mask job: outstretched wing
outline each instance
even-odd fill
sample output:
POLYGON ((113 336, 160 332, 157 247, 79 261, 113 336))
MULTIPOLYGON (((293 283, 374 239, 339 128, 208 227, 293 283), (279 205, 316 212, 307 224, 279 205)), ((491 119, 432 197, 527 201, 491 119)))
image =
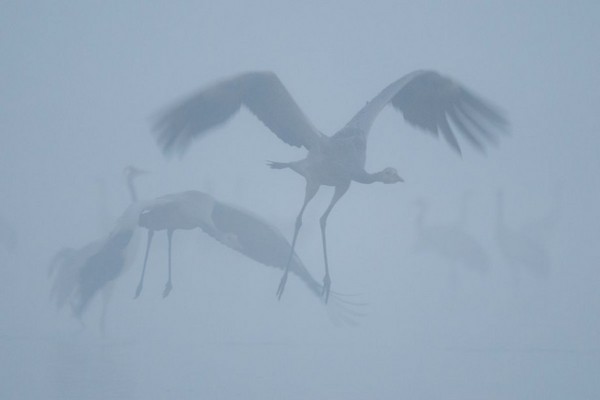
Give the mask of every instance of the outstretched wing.
MULTIPOLYGON (((222 243, 231 248, 264 265, 275 267, 284 270, 292 247, 280 231, 253 213, 234 206, 219 202, 215 202, 212 214, 212 220, 214 227, 218 230, 218 234, 207 232, 222 243)), ((290 271, 298 276, 311 290, 319 298, 323 287, 311 275, 295 252, 290 265, 290 271)))
POLYGON ((391 103, 395 108, 403 113, 404 118, 408 123, 437 136, 440 131, 452 148, 460 154, 461 150, 455 135, 457 131, 476 148, 481 151, 485 151, 485 141, 496 143, 498 134, 505 130, 508 125, 508 121, 497 108, 473 93, 460 84, 433 71, 415 71, 399 79, 387 87, 356 114, 346 126, 346 128, 358 129, 367 135, 376 117, 386 105, 391 103))
POLYGON ((169 108, 160 115, 154 127, 158 143, 164 153, 176 152, 182 155, 194 138, 201 137, 211 129, 227 121, 244 105, 283 141, 292 146, 311 148, 319 139, 321 135, 304 114, 277 76, 271 72, 249 72, 226 80, 204 89, 169 108))

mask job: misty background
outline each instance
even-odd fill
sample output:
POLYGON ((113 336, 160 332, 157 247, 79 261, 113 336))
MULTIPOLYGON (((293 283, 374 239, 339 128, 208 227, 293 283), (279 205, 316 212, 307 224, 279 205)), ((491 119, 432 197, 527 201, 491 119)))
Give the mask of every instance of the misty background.
MULTIPOLYGON (((0 11, 0 223, 0 314, 0 397, 25 399, 188 398, 364 399, 369 398, 518 399, 591 399, 600 397, 600 273, 598 269, 600 107, 600 6, 593 2, 370 2, 177 2, 146 4, 139 2, 46 2, 4 1, 0 11), (265 160, 288 161, 303 158, 306 152, 284 144, 245 109, 204 140, 194 143, 182 159, 165 159, 150 133, 153 117, 167 105, 216 80, 248 70, 274 70, 305 113, 325 134, 332 134, 381 89, 404 74, 425 67, 450 76, 501 107, 511 120, 511 133, 484 156, 465 146, 461 159, 444 143, 411 127, 391 108, 382 112, 371 130, 366 170, 395 166, 406 182, 398 185, 354 185, 330 215, 327 233, 333 291, 356 294, 356 301, 369 303, 355 326, 335 326, 324 305, 291 275, 281 302, 274 297, 282 272, 262 266, 216 243, 199 230, 174 232, 173 291, 164 301, 161 295, 167 272, 166 234, 156 234, 141 297, 132 300, 143 261, 143 237, 135 263, 118 279, 110 302, 104 334, 99 327, 100 299, 96 299, 80 323, 65 309, 57 311, 50 299, 49 263, 60 247, 79 247, 105 234, 130 202, 122 171, 130 164, 153 172, 137 180, 138 195, 143 199, 189 189, 202 190, 262 215, 291 239, 296 214, 302 203, 305 182, 295 173, 268 169, 265 160), (535 253, 533 264, 513 262, 498 238, 500 231, 513 233, 535 253), (478 243, 477 263, 450 242, 463 234, 478 243), (419 225, 435 233, 419 235, 419 225), (503 199, 503 218, 499 218, 499 198, 503 199)), ((306 211, 296 250, 317 280, 324 276, 318 220, 333 192, 323 189, 306 211)))

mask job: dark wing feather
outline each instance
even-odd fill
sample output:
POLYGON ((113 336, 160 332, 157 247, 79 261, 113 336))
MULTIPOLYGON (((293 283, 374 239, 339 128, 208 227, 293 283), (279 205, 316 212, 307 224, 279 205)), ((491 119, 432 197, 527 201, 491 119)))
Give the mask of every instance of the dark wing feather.
POLYGON ((193 139, 203 136, 211 129, 227 121, 244 105, 275 134, 286 143, 293 146, 310 148, 318 142, 322 136, 304 114, 277 76, 270 72, 249 72, 218 83, 205 89, 169 108, 160 115, 154 127, 158 143, 164 153, 178 152, 180 154, 185 151, 193 139))
POLYGON ((472 128, 468 126, 464 123, 462 119, 457 113, 455 109, 451 109, 447 111, 447 113, 451 120, 454 125, 473 146, 478 150, 485 153, 485 148, 480 141, 472 131, 472 128))
POLYGON ((392 99, 392 105, 403 113, 404 119, 411 124, 436 135, 439 127, 452 148, 460 154, 460 148, 456 140, 455 131, 463 135, 477 150, 484 151, 485 147, 481 139, 490 139, 495 142, 495 134, 507 128, 507 121, 501 112, 484 100, 475 95, 458 83, 435 72, 425 72, 412 78, 392 99), (484 128, 483 122, 494 125, 495 130, 484 128), (455 129, 449 126, 447 117, 450 117, 455 129), (465 121, 471 121, 470 125, 465 124, 465 121))
POLYGON ((479 151, 485 151, 484 140, 495 143, 498 133, 506 129, 508 124, 506 119, 499 110, 458 83, 433 71, 415 71, 397 80, 387 87, 356 114, 346 127, 358 128, 367 135, 376 117, 387 104, 391 103, 395 108, 403 113, 404 118, 408 123, 436 136, 441 132, 444 137, 451 147, 460 154, 461 150, 454 132, 459 132, 479 151))

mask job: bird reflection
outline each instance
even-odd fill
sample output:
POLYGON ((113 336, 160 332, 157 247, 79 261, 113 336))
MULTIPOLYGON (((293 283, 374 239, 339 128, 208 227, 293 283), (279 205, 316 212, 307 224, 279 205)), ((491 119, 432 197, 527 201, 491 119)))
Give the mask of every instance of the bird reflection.
POLYGON ((426 253, 433 254, 441 259, 445 260, 451 269, 451 278, 455 282, 457 273, 456 269, 460 266, 470 270, 482 273, 487 272, 490 266, 490 261, 488 253, 479 240, 467 231, 466 226, 467 211, 468 209, 467 196, 465 195, 462 202, 462 209, 460 215, 454 222, 440 223, 426 223, 426 217, 429 210, 429 206, 425 199, 419 199, 416 203, 419 211, 416 218, 414 251, 418 253, 426 253))

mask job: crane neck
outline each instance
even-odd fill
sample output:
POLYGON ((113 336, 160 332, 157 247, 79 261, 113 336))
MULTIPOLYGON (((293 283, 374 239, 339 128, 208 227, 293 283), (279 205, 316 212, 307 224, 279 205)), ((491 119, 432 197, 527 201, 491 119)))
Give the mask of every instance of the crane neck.
POLYGON ((365 184, 371 184, 377 182, 384 182, 383 173, 383 171, 376 172, 374 173, 370 173, 363 170, 353 178, 357 182, 365 184))

